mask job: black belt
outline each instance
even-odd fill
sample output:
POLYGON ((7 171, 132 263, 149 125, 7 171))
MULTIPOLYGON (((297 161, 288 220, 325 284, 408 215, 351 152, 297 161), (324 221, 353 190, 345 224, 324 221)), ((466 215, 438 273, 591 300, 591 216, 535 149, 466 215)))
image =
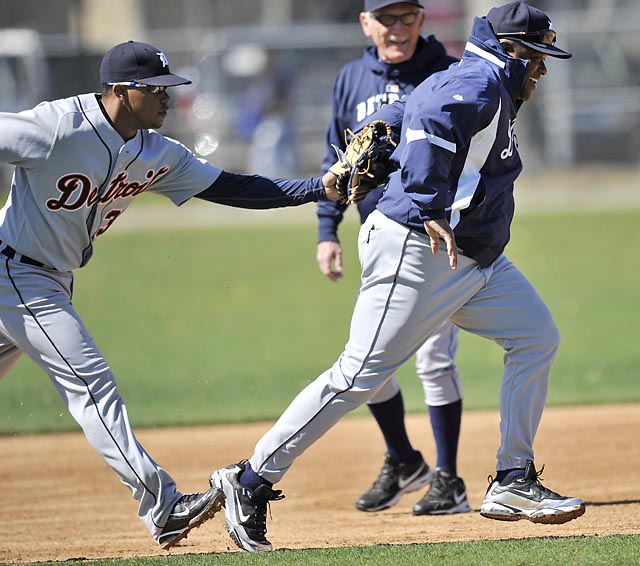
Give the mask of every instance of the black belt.
POLYGON ((44 264, 41 262, 31 258, 25 255, 17 254, 16 250, 11 247, 7 245, 0 252, 3 255, 11 259, 18 255, 17 261, 21 263, 38 267, 44 267, 44 264))

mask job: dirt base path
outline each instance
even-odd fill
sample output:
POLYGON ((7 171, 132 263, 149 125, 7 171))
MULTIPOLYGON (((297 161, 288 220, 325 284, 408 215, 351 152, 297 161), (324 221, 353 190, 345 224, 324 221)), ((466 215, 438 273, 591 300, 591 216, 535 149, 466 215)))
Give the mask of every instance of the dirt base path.
MULTIPOLYGON (((640 534, 640 451, 637 436, 640 426, 640 405, 546 409, 537 441, 536 465, 546 464, 543 480, 554 491, 583 498, 588 504, 586 515, 562 526, 535 525, 528 522, 506 523, 483 519, 478 512, 487 484, 487 475, 493 473, 498 442, 498 415, 494 412, 469 412, 464 415, 459 472, 465 480, 473 513, 444 517, 412 517, 411 508, 423 493, 407 494, 395 508, 378 513, 365 514, 354 509, 354 501, 371 484, 382 462, 384 446, 371 417, 346 418, 299 459, 280 486, 287 499, 273 503, 268 535, 276 548, 310 548, 361 545, 579 535, 640 534)), ((0 437, 0 497, 3 511, 0 515, 0 562, 24 562, 72 559, 164 555, 135 515, 135 501, 79 434, 0 437)), ((255 441, 269 424, 253 424, 139 431, 139 438, 158 462, 170 471, 183 491, 199 491, 207 487, 208 472, 248 456, 255 441)), ((172 553, 216 553, 236 550, 226 537, 222 514, 191 533, 172 553)), ((426 415, 412 415, 408 420, 409 434, 428 460, 433 461, 434 448, 426 415)))

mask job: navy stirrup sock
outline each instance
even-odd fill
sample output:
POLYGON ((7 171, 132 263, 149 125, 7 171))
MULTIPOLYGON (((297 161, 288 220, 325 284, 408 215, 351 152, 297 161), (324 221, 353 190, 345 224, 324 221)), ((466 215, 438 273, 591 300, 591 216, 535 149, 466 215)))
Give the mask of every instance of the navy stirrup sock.
POLYGON ((495 480, 499 482, 501 485, 505 485, 524 475, 525 470, 522 468, 516 468, 512 469, 497 471, 495 480))
POLYGON ((417 452, 412 446, 407 435, 404 418, 405 414, 402 393, 399 391, 396 395, 387 401, 380 403, 367 405, 370 411, 376 420, 382 432, 387 448, 387 452, 390 457, 398 463, 414 463, 418 456, 417 452))
POLYGON ((267 485, 271 488, 273 484, 269 482, 260 476, 254 471, 249 463, 247 463, 244 470, 241 474, 239 480, 241 485, 253 491, 261 485, 267 485))
POLYGON ((462 399, 450 404, 441 406, 429 406, 429 412, 434 439, 436 444, 437 458, 437 462, 436 466, 445 470, 457 478, 457 455, 461 421, 462 407, 462 399))

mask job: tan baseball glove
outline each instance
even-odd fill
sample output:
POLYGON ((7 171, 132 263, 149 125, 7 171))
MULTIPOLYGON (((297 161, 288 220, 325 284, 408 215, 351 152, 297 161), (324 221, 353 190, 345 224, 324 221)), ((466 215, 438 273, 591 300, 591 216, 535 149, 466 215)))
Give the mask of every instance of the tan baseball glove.
POLYGON ((343 151, 333 145, 339 159, 328 170, 338 177, 337 188, 342 203, 354 204, 363 200, 367 194, 380 185, 385 183, 388 177, 388 159, 396 144, 392 140, 392 129, 387 123, 380 120, 376 120, 368 124, 355 134, 348 129, 345 133, 346 149, 343 151))

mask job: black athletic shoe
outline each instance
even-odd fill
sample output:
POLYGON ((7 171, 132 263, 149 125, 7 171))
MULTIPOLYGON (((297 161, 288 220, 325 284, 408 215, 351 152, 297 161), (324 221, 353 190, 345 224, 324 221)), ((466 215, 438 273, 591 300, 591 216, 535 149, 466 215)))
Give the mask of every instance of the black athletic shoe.
POLYGON ((430 487, 424 497, 413 506, 413 515, 432 515, 466 513, 472 511, 467 499, 466 489, 462 479, 454 476, 445 470, 437 467, 434 472, 430 487))
POLYGON ((373 484, 370 490, 363 494, 356 503, 356 508, 362 511, 373 512, 385 509, 397 504, 403 494, 419 490, 431 481, 432 472, 418 451, 418 460, 411 464, 400 464, 388 455, 386 455, 384 464, 377 479, 373 484))
POLYGON ((183 495, 175 505, 163 529, 158 538, 159 545, 164 549, 170 548, 186 537, 191 530, 198 527, 213 516, 221 509, 224 498, 223 492, 216 488, 211 488, 207 492, 183 495))
POLYGON ((251 552, 272 550, 272 545, 266 538, 266 522, 267 508, 269 501, 284 499, 281 490, 275 490, 264 484, 253 490, 240 485, 239 478, 246 465, 242 462, 217 471, 212 474, 210 480, 211 486, 223 491, 226 497, 225 508, 226 528, 231 538, 239 548, 251 552))
POLYGON ((562 524, 579 517, 585 513, 585 505, 583 499, 564 497, 544 487, 540 482, 539 478, 544 468, 537 472, 532 461, 528 461, 524 475, 504 485, 489 476, 490 484, 481 507, 480 514, 485 517, 498 520, 513 521, 525 519, 534 523, 553 524, 562 524))

